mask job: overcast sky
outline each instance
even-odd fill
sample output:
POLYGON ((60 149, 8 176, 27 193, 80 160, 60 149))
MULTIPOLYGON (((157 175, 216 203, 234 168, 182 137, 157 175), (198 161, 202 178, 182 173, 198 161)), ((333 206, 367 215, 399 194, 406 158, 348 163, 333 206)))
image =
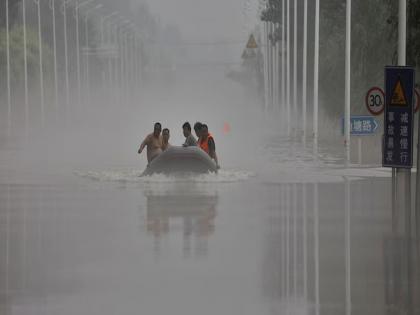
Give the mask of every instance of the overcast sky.
POLYGON ((160 17, 162 24, 177 24, 181 31, 185 40, 190 41, 239 40, 243 40, 247 29, 256 22, 251 22, 250 19, 254 19, 256 15, 255 10, 258 0, 147 0, 150 6, 152 13, 160 17))

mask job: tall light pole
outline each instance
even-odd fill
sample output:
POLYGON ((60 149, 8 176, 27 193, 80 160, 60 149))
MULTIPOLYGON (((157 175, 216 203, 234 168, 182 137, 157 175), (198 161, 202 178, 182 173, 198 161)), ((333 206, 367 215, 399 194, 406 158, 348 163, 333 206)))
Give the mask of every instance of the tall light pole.
POLYGON ((89 0, 79 4, 79 0, 76 0, 75 11, 74 10, 76 23, 76 47, 77 73, 77 77, 78 97, 78 104, 80 108, 81 102, 81 73, 80 54, 80 44, 79 23, 79 12, 80 8, 92 2, 93 2, 93 0, 89 0))
POLYGON ((102 3, 95 6, 85 11, 85 31, 86 59, 86 64, 85 73, 86 79, 85 77, 86 82, 87 98, 87 102, 89 105, 90 101, 90 74, 89 53, 89 44, 90 46, 89 39, 89 29, 88 25, 89 19, 89 13, 94 10, 98 9, 102 7, 102 3))
POLYGON ((267 110, 268 110, 272 107, 273 103, 273 75, 272 77, 273 72, 272 65, 273 67, 271 56, 271 41, 270 37, 271 33, 271 22, 267 22, 267 37, 268 35, 267 44, 267 55, 268 63, 267 61, 268 67, 268 83, 269 81, 268 90, 268 105, 267 110))
MULTIPOLYGON (((118 80, 119 76, 118 67, 118 59, 115 55, 113 59, 109 58, 109 65, 108 63, 110 78, 110 83, 111 89, 115 98, 115 102, 118 102, 119 97, 118 94, 118 90, 117 88, 119 83, 118 80)), ((117 25, 121 22, 121 18, 119 18, 109 23, 110 29, 110 37, 109 37, 111 45, 112 45, 116 47, 118 46, 118 29, 119 25, 117 25)))
POLYGON ((35 0, 33 1, 37 4, 38 24, 38 30, 39 60, 39 70, 40 89, 41 113, 41 117, 42 127, 44 124, 45 118, 44 105, 45 107, 44 100, 44 86, 43 65, 43 49, 42 36, 41 13, 40 0, 35 0))
POLYGON ((346 9, 346 42, 345 65, 345 100, 344 121, 345 141, 346 159, 346 163, 350 163, 350 149, 351 145, 350 132, 350 114, 351 92, 350 94, 351 86, 351 0, 347 0, 346 9))
POLYGON ((294 24, 293 30, 294 34, 294 38, 293 41, 294 45, 293 52, 294 52, 293 61, 293 117, 293 122, 295 125, 295 130, 296 130, 298 126, 297 125, 298 108, 297 91, 297 8, 297 0, 294 0, 294 18, 293 16, 294 24))
POLYGON ((121 54, 121 75, 122 91, 125 95, 124 99, 127 106, 129 103, 129 67, 130 67, 129 63, 128 40, 129 33, 131 30, 130 26, 129 26, 131 22, 129 20, 125 20, 121 26, 121 36, 120 34, 122 47, 121 54))
POLYGON ((268 22, 264 22, 264 37, 265 43, 264 52, 265 58, 264 62, 265 82, 264 87, 265 91, 265 101, 264 112, 266 112, 269 106, 269 87, 270 83, 269 78, 269 67, 268 50, 269 45, 268 28, 268 22))
POLYGON ((54 62, 53 60, 54 74, 54 100, 56 116, 58 113, 58 80, 57 59, 57 46, 56 27, 56 23, 55 4, 55 0, 51 0, 50 3, 50 7, 52 11, 52 15, 53 35, 53 56, 54 62))
POLYGON ((318 112, 319 76, 319 24, 320 4, 320 0, 315 0, 315 30, 314 53, 314 89, 313 112, 313 126, 314 154, 317 155, 318 153, 318 112))
POLYGON ((70 94, 69 73, 69 68, 68 51, 67 30, 67 5, 68 1, 64 0, 62 0, 62 8, 61 6, 63 16, 64 32, 64 44, 65 64, 65 81, 66 101, 66 111, 68 111, 68 107, 70 103, 70 94))
POLYGON ((29 108, 28 87, 28 72, 27 51, 27 40, 26 19, 26 0, 22 0, 22 7, 23 29, 23 39, 24 61, 24 85, 25 107, 25 130, 26 136, 28 135, 29 121, 29 108))
MULTIPOLYGON (((281 64, 282 72, 282 82, 281 86, 282 94, 282 103, 283 113, 285 112, 286 102, 286 94, 285 96, 286 88, 286 80, 285 51, 285 0, 282 0, 282 33, 281 54, 281 59, 282 66, 281 64)), ((287 121, 287 124, 289 124, 289 121, 287 121)))
MULTIPOLYGON (((101 47, 100 50, 102 54, 102 58, 106 58, 107 56, 107 52, 105 48, 105 33, 104 26, 106 21, 117 14, 119 12, 115 11, 105 16, 101 16, 100 19, 100 43, 101 47)), ((106 84, 108 80, 108 84, 109 82, 105 73, 106 73, 105 69, 102 69, 101 75, 102 74, 101 80, 102 78, 102 84, 103 94, 108 93, 107 97, 111 96, 110 91, 110 87, 108 86, 107 88, 106 84)))
POLYGON ((115 11, 110 14, 105 16, 101 16, 100 25, 101 44, 102 48, 104 46, 105 40, 104 27, 104 23, 110 18, 118 14, 118 13, 119 12, 115 11))
POLYGON ((126 96, 126 104, 128 107, 130 100, 130 73, 130 67, 131 69, 129 54, 130 56, 129 47, 129 38, 131 29, 127 28, 125 33, 124 40, 125 50, 124 48, 125 54, 125 82, 126 92, 125 90, 126 96))
MULTIPOLYGON (((103 85, 104 91, 108 91, 109 95, 111 95, 111 85, 110 80, 111 82, 110 75, 111 77, 110 66, 110 56, 108 56, 108 51, 107 53, 105 46, 106 48, 105 42, 109 37, 105 40, 105 31, 106 21, 118 14, 118 13, 119 12, 115 11, 105 16, 101 16, 100 24, 101 44, 101 50, 103 54, 104 57, 105 55, 108 59, 108 63, 107 61, 108 67, 108 74, 103 76, 103 85), (108 84, 108 89, 105 87, 107 82, 108 84)), ((103 68, 103 73, 105 73, 104 69, 103 68)))
POLYGON ((135 67, 134 65, 135 73, 134 81, 135 83, 135 90, 138 94, 139 89, 140 79, 140 43, 139 45, 140 40, 138 36, 134 36, 134 45, 135 67))
POLYGON ((306 110, 307 112, 307 31, 308 9, 308 0, 304 0, 304 6, 303 39, 303 63, 302 68, 303 66, 302 85, 302 120, 303 136, 303 140, 304 146, 306 143, 306 133, 307 115, 306 110))
POLYGON ((291 114, 290 93, 290 77, 291 79, 290 70, 290 0, 286 0, 286 15, 287 23, 286 21, 287 27, 287 44, 286 42, 287 50, 286 52, 287 56, 287 60, 286 65, 287 69, 286 88, 286 93, 287 115, 287 132, 289 137, 291 134, 291 114))
POLYGON ((12 123, 11 118, 11 81, 10 83, 11 78, 10 61, 10 39, 9 18, 9 0, 6 0, 6 45, 7 71, 7 95, 8 113, 7 117, 8 121, 8 136, 12 135, 11 134, 12 123))
POLYGON ((274 50, 275 54, 275 79, 276 77, 275 86, 275 107, 278 112, 280 109, 280 57, 279 53, 280 47, 280 43, 278 39, 278 35, 279 27, 278 23, 275 23, 274 26, 276 37, 274 50))

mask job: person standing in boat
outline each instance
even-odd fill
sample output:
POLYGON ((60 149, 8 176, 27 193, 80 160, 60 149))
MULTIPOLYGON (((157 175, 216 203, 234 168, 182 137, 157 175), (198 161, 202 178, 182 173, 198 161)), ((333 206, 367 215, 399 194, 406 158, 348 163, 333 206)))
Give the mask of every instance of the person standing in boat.
POLYGON ((154 126, 154 130, 152 134, 147 135, 143 142, 142 142, 138 151, 138 154, 141 154, 145 147, 147 147, 147 157, 148 163, 149 163, 161 153, 162 153, 162 146, 163 142, 161 134, 162 127, 160 123, 158 121, 154 126))
POLYGON ((162 151, 164 151, 168 149, 171 146, 169 142, 170 134, 170 132, 168 128, 164 128, 162 132, 162 151))
POLYGON ((182 146, 184 147, 197 146, 197 142, 191 132, 191 126, 189 122, 185 122, 182 127, 183 129, 183 135, 184 135, 186 139, 183 145, 182 146))
POLYGON ((220 168, 216 152, 216 148, 214 139, 212 135, 208 132, 208 127, 205 123, 201 125, 200 136, 199 145, 201 149, 203 149, 215 162, 218 169, 220 168))

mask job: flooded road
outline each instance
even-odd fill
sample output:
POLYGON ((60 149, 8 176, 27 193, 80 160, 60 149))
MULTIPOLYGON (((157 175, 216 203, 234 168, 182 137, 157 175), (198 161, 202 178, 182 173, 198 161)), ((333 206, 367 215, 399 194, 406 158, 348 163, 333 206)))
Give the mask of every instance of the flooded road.
POLYGON ((24 170, 2 164, 0 190, 0 313, 5 315, 146 314, 419 314, 419 276, 412 267, 418 262, 415 251, 416 245, 392 234, 389 173, 381 169, 346 169, 323 160, 311 161, 304 152, 278 149, 275 154, 283 153, 283 157, 259 169, 247 170, 225 170, 219 175, 180 179, 163 177, 137 178, 141 170, 133 168, 83 172, 24 170), (287 160, 291 154, 299 158, 287 160))

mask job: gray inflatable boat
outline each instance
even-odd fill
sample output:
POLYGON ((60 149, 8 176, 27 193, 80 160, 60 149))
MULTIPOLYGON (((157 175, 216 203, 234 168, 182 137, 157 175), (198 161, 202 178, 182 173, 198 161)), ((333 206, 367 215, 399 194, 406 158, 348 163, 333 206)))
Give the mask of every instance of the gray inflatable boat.
POLYGON ((198 173, 202 173, 217 172, 217 168, 215 163, 208 155, 208 154, 198 147, 182 147, 172 146, 158 156, 151 162, 149 164, 141 176, 145 176, 155 174, 175 174, 198 173))

